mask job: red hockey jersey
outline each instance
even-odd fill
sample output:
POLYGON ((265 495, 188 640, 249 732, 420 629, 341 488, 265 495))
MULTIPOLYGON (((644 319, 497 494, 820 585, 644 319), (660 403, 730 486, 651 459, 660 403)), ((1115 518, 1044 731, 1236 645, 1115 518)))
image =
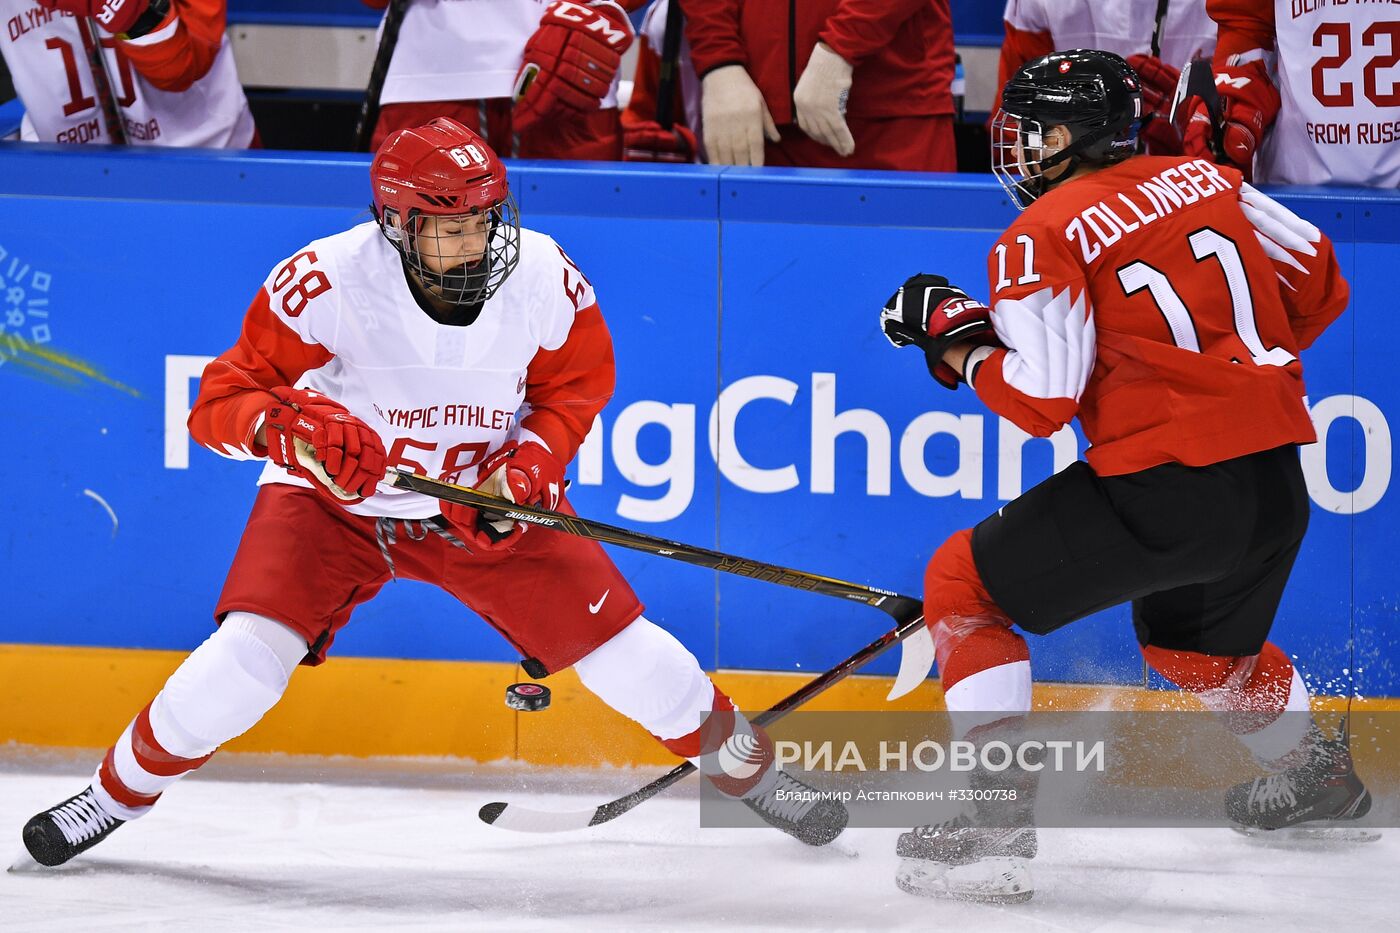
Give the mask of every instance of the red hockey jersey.
POLYGON ((1047 436, 1077 416, 1091 445, 1086 458, 1100 476, 1129 473, 1167 462, 1204 465, 1291 443, 1314 442, 1298 353, 1310 345, 1347 305, 1348 291, 1329 241, 1317 228, 1250 186, 1233 169, 1182 157, 1137 157, 1070 182, 1039 199, 1003 234, 989 257, 992 318, 1003 349, 979 348, 968 360, 969 381, 989 407, 1035 436, 1047 436))

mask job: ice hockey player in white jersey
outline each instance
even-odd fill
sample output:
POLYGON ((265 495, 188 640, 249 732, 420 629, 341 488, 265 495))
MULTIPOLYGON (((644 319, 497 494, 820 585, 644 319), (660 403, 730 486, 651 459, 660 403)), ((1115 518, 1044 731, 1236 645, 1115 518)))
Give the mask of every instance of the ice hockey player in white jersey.
POLYGON ((111 96, 112 118, 119 119, 127 144, 175 147, 244 148, 257 145, 254 121, 238 75, 225 27, 228 0, 0 0, 0 19, 7 25, 0 33, 0 49, 25 110, 20 133, 25 142, 112 143, 94 68, 98 68, 111 96), (94 60, 93 32, 83 18, 96 22, 101 48, 100 64, 94 60))
POLYGON ((737 712, 680 641, 644 617, 638 599, 598 543, 523 524, 497 527, 470 509, 378 485, 389 467, 400 467, 565 511, 564 471, 614 387, 614 362, 609 334, 588 279, 549 236, 521 228, 503 164, 481 138, 448 118, 392 134, 371 165, 375 220, 310 244, 274 269, 254 298, 236 345, 208 365, 189 419, 192 437, 229 458, 267 458, 257 499, 215 611, 218 629, 186 659, 108 751, 88 789, 31 819, 22 832, 28 850, 41 865, 61 864, 150 810, 167 787, 253 725, 279 700, 298 665, 319 665, 354 609, 395 577, 434 583, 477 612, 518 650, 527 673, 540 678, 572 666, 586 687, 698 767, 721 791, 740 797, 764 820, 812 846, 829 842, 845 827, 846 810, 775 767, 771 741, 737 712), (310 470, 295 452, 308 444, 320 466, 310 470))
MULTIPOLYGON (((1400 183, 1400 12, 1396 2, 1323 2, 1319 0, 1207 0, 1207 9, 1220 28, 1214 62, 1217 88, 1224 106, 1223 158, 1263 183, 1320 185, 1343 184, 1395 189, 1400 183)), ((1200 104, 1185 136, 1186 153, 1210 159, 1210 121, 1200 104)))
MULTIPOLYGON (((1094 49, 1115 53, 1126 59, 1140 79, 1144 110, 1154 116, 1142 125, 1141 136, 1149 155, 1180 155, 1182 140, 1167 118, 1182 64, 1195 58, 1210 56, 1216 44, 1216 28, 1206 11, 1203 0, 1007 0, 1004 16, 1005 38, 1001 49, 998 72, 999 89, 1027 63, 1051 52, 1073 49, 1094 49)), ((999 94, 992 112, 1000 108, 999 94)))

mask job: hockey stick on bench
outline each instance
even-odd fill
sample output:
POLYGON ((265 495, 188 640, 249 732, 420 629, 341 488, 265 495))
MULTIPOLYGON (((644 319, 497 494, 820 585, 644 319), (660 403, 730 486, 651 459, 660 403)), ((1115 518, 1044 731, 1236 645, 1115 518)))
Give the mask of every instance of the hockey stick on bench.
MULTIPOLYGON (((492 802, 481 807, 478 814, 481 820, 496 827, 521 832, 547 833, 569 831, 598 825, 613 820, 660 793, 697 769, 692 762, 686 761, 644 786, 621 797, 590 809, 563 812, 536 810, 504 802, 492 802)), ((928 632, 921 614, 902 622, 896 627, 820 676, 809 682, 764 712, 754 717, 753 722, 761 726, 771 724, 815 697, 916 632, 928 632)))
MULTIPOLYGON (((919 599, 868 586, 752 560, 665 539, 535 506, 519 505, 477 490, 433 479, 402 470, 391 470, 387 479, 391 485, 502 516, 607 544, 615 545, 722 572, 863 603, 880 609, 902 624, 922 614, 922 603, 919 599)), ((899 672, 887 698, 892 701, 916 688, 928 675, 934 662, 933 641, 925 626, 919 625, 896 641, 908 640, 902 654, 899 672)))

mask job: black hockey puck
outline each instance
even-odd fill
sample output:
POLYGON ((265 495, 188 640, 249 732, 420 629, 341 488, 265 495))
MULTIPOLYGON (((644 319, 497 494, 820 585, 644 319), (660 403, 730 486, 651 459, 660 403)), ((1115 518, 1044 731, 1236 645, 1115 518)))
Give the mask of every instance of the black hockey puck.
POLYGON ((549 688, 540 684, 526 682, 512 684, 507 688, 505 696, 505 703, 510 708, 523 711, 539 711, 549 708, 551 696, 549 688))

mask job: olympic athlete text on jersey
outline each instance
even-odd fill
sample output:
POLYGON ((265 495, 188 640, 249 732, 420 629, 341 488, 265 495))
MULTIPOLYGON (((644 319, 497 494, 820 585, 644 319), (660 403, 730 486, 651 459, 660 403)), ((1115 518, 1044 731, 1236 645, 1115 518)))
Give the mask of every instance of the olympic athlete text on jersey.
MULTIPOLYGON (((1004 87, 1002 109, 993 122, 993 170, 1024 213, 997 241, 989 257, 990 310, 938 276, 914 276, 882 311, 882 327, 895 345, 921 345, 934 376, 953 389, 964 379, 991 409, 1035 436, 1049 436, 1077 417, 1090 444, 1087 455, 976 526, 953 534, 936 552, 925 574, 925 605, 948 707, 966 731, 1007 729, 1030 708, 1031 672, 1023 631, 1042 636, 1101 609, 1131 601, 1136 636, 1149 665, 1216 711, 1238 714, 1224 719, 1272 775, 1228 790, 1226 817, 1249 831, 1361 816, 1370 805, 1344 743, 1325 739, 1306 714, 1309 694, 1288 656, 1266 639, 1308 522, 1309 504, 1296 446, 1314 442, 1299 356, 1345 308, 1349 294, 1328 240, 1318 229, 1246 184, 1237 170, 1188 157, 1133 157, 1143 110, 1137 76, 1122 58, 1107 52, 1078 50, 1047 55, 1023 66, 1004 87)), ((988 894, 987 872, 970 868, 984 858, 999 859, 992 895, 1021 900, 1033 889, 1023 863, 1037 851, 1031 816, 1036 774, 1024 772, 1014 813, 969 813, 901 836, 900 886, 924 895, 988 894)))
POLYGON ((207 366, 189 421, 194 439, 228 458, 267 459, 256 501, 214 613, 220 627, 177 670, 110 749, 88 789, 30 820, 23 833, 27 849, 42 865, 60 864, 151 809, 166 788, 252 726, 279 700, 298 664, 319 665, 354 610, 396 577, 439 585, 481 616, 521 653, 526 671, 539 678, 572 666, 586 686, 771 824, 812 845, 826 844, 845 828, 846 810, 775 767, 771 741, 743 718, 675 637, 643 617, 641 603, 598 543, 523 524, 494 525, 473 510, 379 484, 389 466, 404 467, 566 512, 563 471, 614 389, 611 341, 588 279, 548 236, 521 228, 502 164, 483 139, 447 117, 390 136, 371 167, 375 220, 308 245, 271 271, 248 311, 238 343, 207 366))

